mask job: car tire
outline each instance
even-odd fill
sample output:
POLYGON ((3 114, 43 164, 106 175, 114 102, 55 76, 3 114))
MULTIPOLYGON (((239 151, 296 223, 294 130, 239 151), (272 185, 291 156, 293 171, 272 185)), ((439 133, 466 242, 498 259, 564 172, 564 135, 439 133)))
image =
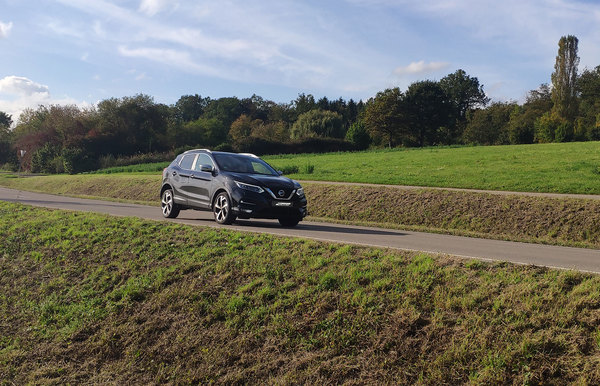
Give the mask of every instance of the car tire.
POLYGON ((298 217, 286 217, 284 218, 279 218, 278 220, 281 226, 286 227, 294 227, 299 223, 301 219, 298 217))
POLYGON ((220 224, 227 225, 233 223, 236 217, 232 212, 231 207, 231 201, 228 194, 225 192, 220 192, 216 197, 213 206, 213 211, 214 217, 216 222, 220 224))
POLYGON ((179 205, 174 202, 174 197, 172 189, 167 189, 163 191, 161 198, 161 207, 164 217, 169 218, 175 218, 179 215, 180 211, 179 205))

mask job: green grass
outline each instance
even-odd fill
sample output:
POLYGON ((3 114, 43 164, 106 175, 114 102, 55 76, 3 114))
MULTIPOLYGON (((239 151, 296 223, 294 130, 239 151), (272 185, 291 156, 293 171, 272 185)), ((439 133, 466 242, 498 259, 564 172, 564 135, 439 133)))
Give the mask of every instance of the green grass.
POLYGON ((408 384, 587 383, 600 383, 600 276, 581 273, 441 257, 311 241, 72 212, 55 211, 0 202, 0 379, 9 384, 242 383, 264 384, 399 383, 408 384))
POLYGON ((131 165, 123 166, 117 166, 98 170, 96 171, 86 173, 88 174, 113 174, 118 173, 155 174, 158 172, 160 172, 169 165, 171 161, 166 162, 148 163, 131 165))
POLYGON ((466 188, 513 191, 600 194, 600 142, 475 147, 408 149, 399 149, 345 153, 268 156, 264 157, 275 169, 293 171, 289 176, 295 179, 421 186, 466 188))

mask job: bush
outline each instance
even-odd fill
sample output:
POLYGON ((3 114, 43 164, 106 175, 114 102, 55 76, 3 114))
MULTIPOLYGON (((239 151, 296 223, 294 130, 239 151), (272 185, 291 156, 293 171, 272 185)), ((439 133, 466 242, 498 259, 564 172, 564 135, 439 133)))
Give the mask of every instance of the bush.
POLYGON ((63 149, 62 156, 64 168, 65 173, 74 174, 95 169, 96 164, 89 156, 86 152, 81 149, 77 148, 67 148, 63 149))
POLYGON ((32 157, 31 166, 31 171, 35 173, 56 173, 56 159, 61 155, 60 149, 58 146, 47 143, 40 148, 36 150, 32 157))
POLYGON ((362 122, 354 122, 350 127, 346 135, 346 140, 350 142, 355 146, 357 150, 362 150, 367 149, 370 144, 372 140, 371 137, 362 122))

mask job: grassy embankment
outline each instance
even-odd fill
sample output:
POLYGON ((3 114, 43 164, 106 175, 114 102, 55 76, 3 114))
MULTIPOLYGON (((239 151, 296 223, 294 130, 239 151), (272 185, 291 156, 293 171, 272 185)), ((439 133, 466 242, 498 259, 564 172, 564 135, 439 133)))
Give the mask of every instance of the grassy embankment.
MULTIPOLYGON (((566 199, 517 196, 504 196, 485 193, 461 192, 426 189, 413 190, 379 187, 368 187, 347 185, 341 186, 308 183, 304 185, 309 203, 310 219, 318 219, 384 227, 436 232, 490 238, 585 247, 600 248, 600 200, 566 199)), ((160 175, 112 174, 108 175, 49 176, 20 178, 0 177, 0 185, 21 189, 88 197, 117 199, 158 205, 158 193, 160 185, 160 175)))
POLYGON ((30 383, 212 383, 418 383, 429 384, 484 383, 600 383, 600 276, 501 263, 492 264, 400 252, 138 220, 35 208, 0 202, 0 379, 7 383, 23 384, 30 383))

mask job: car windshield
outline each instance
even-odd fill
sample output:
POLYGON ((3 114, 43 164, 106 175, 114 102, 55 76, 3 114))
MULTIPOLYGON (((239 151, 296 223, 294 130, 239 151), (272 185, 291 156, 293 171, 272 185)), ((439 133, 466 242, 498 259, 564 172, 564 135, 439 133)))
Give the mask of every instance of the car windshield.
POLYGON ((216 162, 221 170, 229 172, 254 174, 271 175, 279 175, 276 171, 265 162, 258 158, 251 157, 246 155, 222 153, 215 153, 213 155, 216 162))

